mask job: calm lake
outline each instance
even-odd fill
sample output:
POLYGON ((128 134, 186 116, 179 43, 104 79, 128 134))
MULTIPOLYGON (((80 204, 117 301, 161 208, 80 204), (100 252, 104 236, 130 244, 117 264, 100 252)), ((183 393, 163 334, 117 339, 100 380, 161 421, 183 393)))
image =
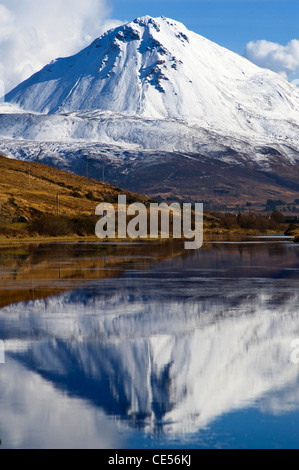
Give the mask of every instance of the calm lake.
POLYGON ((0 339, 4 345, 5 363, 0 364, 0 430, 1 448, 107 448, 111 449, 164 448, 299 448, 299 354, 291 343, 299 337, 299 246, 286 237, 256 237, 233 241, 207 241, 199 251, 185 251, 183 245, 143 244, 50 244, 0 248, 0 339))

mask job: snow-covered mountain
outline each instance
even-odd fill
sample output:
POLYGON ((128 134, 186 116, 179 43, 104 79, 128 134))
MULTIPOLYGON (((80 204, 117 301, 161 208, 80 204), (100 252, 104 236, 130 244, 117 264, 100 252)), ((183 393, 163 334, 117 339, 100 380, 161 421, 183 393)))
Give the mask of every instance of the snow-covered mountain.
POLYGON ((163 17, 154 19, 147 16, 107 32, 88 47, 72 57, 55 60, 9 93, 5 99, 27 110, 42 113, 54 113, 99 110, 146 118, 182 120, 220 129, 242 132, 253 132, 280 137, 285 129, 278 129, 276 121, 299 125, 299 91, 282 77, 267 70, 261 69, 242 57, 190 31, 182 24, 163 17))
MULTIPOLYGON (((268 70, 259 68, 244 58, 188 30, 180 23, 163 17, 154 19, 146 16, 107 32, 75 56, 55 60, 6 95, 6 103, 0 107, 0 135, 2 139, 0 150, 6 155, 24 158, 23 147, 29 143, 30 151, 25 158, 46 160, 55 165, 59 161, 60 167, 70 169, 69 159, 64 143, 72 144, 72 155, 92 142, 91 155, 102 162, 102 157, 98 150, 99 145, 117 146, 140 157, 140 165, 147 157, 147 151, 182 152, 229 160, 232 164, 256 163, 264 169, 270 166, 274 148, 280 162, 293 165, 299 158, 299 90, 282 77, 268 70), (49 154, 42 144, 55 141, 56 156, 49 154)), ((87 166, 83 158, 82 164, 76 164, 76 172, 87 166)), ((134 171, 128 162, 125 171, 134 175, 134 171)), ((115 156, 114 147, 109 154, 115 156)), ((144 189, 147 193, 150 189, 145 185, 144 189)), ((112 183, 115 175, 111 170, 112 183)))

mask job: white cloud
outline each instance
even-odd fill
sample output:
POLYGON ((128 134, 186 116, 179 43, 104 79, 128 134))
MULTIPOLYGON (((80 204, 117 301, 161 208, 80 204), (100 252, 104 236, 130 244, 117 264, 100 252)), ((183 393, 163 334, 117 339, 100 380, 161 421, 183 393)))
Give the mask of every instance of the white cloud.
POLYGON ((253 41, 246 44, 245 57, 257 65, 274 71, 290 78, 290 75, 294 74, 299 71, 299 40, 293 39, 285 46, 264 40, 253 41))
POLYGON ((88 44, 105 30, 121 23, 109 19, 110 11, 107 0, 52 0, 48 2, 37 0, 0 0, 0 80, 4 80, 6 92, 31 75, 53 59, 58 57, 70 55, 78 51, 88 44))

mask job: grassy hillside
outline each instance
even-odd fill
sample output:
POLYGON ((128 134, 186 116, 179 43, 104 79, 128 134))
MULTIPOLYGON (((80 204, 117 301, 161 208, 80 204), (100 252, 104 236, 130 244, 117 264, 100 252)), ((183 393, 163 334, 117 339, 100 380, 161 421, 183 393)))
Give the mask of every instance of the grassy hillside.
MULTIPOLYGON (((28 238, 39 237, 92 236, 96 239, 94 231, 96 222, 99 218, 95 216, 96 206, 101 202, 117 203, 119 194, 126 194, 128 203, 137 202, 149 203, 149 198, 136 193, 129 192, 105 183, 52 168, 43 164, 13 160, 0 156, 0 239, 28 238)), ((213 214, 204 212, 204 229, 206 233, 222 234, 229 233, 245 233, 275 231, 284 232, 287 227, 284 223, 271 218, 268 214, 263 215, 251 213, 241 214, 236 218, 236 214, 213 214)))
POLYGON ((0 156, 0 186, 1 220, 6 222, 18 216, 24 216, 30 219, 40 214, 57 214, 70 216, 83 215, 93 215, 98 202, 117 202, 118 194, 126 194, 128 201, 146 201, 147 198, 98 181, 55 169, 46 165, 13 160, 0 156), (60 203, 57 208, 57 198, 60 203))
POLYGON ((0 238, 19 238, 39 236, 79 236, 94 235, 94 230, 97 218, 95 214, 96 206, 101 202, 117 203, 119 194, 126 194, 128 202, 147 202, 148 198, 138 194, 132 193, 102 182, 55 169, 44 164, 32 163, 10 159, 0 156, 0 238))

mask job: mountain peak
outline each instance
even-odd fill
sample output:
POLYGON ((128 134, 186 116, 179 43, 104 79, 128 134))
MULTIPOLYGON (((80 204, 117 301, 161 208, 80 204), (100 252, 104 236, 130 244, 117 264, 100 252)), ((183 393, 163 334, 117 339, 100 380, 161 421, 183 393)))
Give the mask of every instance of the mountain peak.
MULTIPOLYGON (((156 105, 155 101, 161 101, 159 95, 167 93, 166 82, 172 83, 172 77, 183 63, 182 57, 184 52, 181 46, 185 47, 189 40, 186 28, 181 24, 165 17, 153 18, 146 15, 106 32, 89 46, 74 56, 55 60, 7 95, 6 100, 19 105, 27 110, 46 113, 97 109, 160 117, 165 115, 163 102, 156 105), (151 104, 146 98, 150 95, 151 104)), ((176 98, 180 94, 175 90, 170 91, 176 98)), ((166 116, 177 118, 167 112, 166 116)), ((189 85, 193 81, 188 79, 189 85)))
POLYGON ((132 21, 112 29, 108 31, 98 39, 100 40, 105 37, 115 37, 121 41, 140 40, 146 39, 146 35, 155 35, 156 33, 160 33, 165 36, 174 34, 178 39, 188 38, 185 33, 189 30, 181 23, 161 16, 156 18, 147 15, 136 18, 132 21))
MULTIPOLYGON (((144 15, 144 16, 136 18, 133 21, 133 23, 143 25, 153 24, 156 23, 157 17, 156 19, 148 15, 144 15)), ((159 18, 162 19, 162 17, 159 18)))
POLYGON ((126 24, 132 24, 130 23, 138 24, 142 26, 152 26, 154 27, 158 25, 161 26, 163 23, 168 25, 169 26, 174 27, 180 25, 185 26, 180 23, 176 21, 169 18, 163 17, 165 16, 155 17, 155 18, 148 15, 136 18, 131 22, 126 24))
POLYGON ((286 80, 270 71, 261 69, 242 57, 190 31, 182 23, 163 17, 153 18, 149 16, 143 16, 123 25, 108 31, 76 55, 54 61, 13 90, 6 96, 6 100, 26 110, 42 113, 53 113, 96 110, 113 112, 119 114, 156 119, 169 119, 198 124, 203 127, 234 132, 260 132, 269 134, 269 122, 273 122, 273 128, 278 132, 275 122, 280 121, 282 114, 294 122, 298 122, 299 94, 286 80))

